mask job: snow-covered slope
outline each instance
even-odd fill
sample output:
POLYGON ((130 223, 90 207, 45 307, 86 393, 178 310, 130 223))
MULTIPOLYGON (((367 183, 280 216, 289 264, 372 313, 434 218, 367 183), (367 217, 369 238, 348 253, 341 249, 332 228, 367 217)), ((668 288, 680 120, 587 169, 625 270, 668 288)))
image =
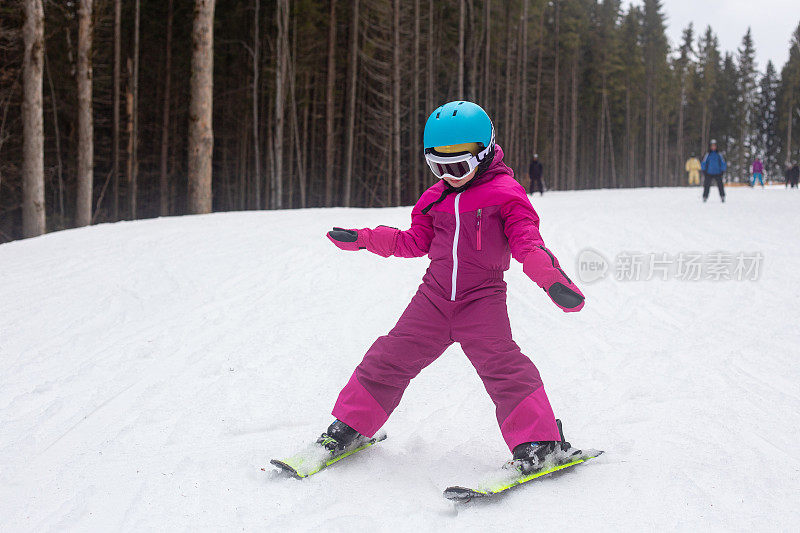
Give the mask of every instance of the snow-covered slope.
POLYGON ((554 193, 532 200, 542 218, 542 234, 569 272, 577 273, 576 258, 588 246, 612 261, 621 253, 760 252, 764 256, 758 281, 619 281, 613 268, 606 279, 582 286, 589 300, 582 314, 564 315, 514 264, 507 276, 511 319, 517 342, 539 367, 556 411, 574 445, 605 449, 606 455, 573 470, 513 491, 493 502, 456 508, 440 496, 445 486, 474 482, 509 458, 483 385, 457 345, 415 379, 386 427, 390 439, 357 457, 301 482, 259 469, 318 435, 327 426, 334 397, 373 340, 391 327, 415 290, 428 260, 384 259, 366 252, 341 253, 322 236, 329 227, 407 226, 410 209, 333 209, 219 214, 104 225, 0 245, 0 530, 125 530, 480 530, 795 530, 800 529, 800 460, 796 454, 800 413, 800 238, 800 193, 779 189, 731 189, 727 204, 700 202, 697 188, 554 193))

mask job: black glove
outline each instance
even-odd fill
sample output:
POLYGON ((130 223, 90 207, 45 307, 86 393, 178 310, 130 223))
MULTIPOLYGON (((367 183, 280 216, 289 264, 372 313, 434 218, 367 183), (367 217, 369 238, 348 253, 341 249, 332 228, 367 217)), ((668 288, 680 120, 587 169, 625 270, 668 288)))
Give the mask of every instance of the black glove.
POLYGON ((356 242, 358 237, 358 230, 346 229, 338 227, 334 227, 331 232, 330 230, 327 235, 333 240, 341 242, 345 242, 349 243, 356 242))
POLYGON ((340 249, 348 251, 356 251, 365 248, 358 243, 358 231, 353 229, 346 229, 338 227, 335 227, 327 233, 327 236, 330 241, 340 249))

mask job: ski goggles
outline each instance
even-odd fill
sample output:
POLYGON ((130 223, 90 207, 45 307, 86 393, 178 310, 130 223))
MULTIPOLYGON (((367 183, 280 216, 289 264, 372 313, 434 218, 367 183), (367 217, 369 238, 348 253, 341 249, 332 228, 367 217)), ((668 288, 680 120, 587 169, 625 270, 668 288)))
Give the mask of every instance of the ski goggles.
POLYGON ((442 154, 437 152, 432 148, 425 149, 425 155, 426 161, 432 172, 439 178, 449 177, 455 179, 460 179, 472 172, 486 157, 491 151, 491 146, 482 150, 475 155, 468 151, 451 154, 442 154))

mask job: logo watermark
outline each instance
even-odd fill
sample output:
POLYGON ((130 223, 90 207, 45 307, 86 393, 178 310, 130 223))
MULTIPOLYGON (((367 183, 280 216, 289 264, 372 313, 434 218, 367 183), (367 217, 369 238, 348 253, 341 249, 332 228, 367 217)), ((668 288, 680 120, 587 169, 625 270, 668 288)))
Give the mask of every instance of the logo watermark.
POLYGON ((635 252, 627 251, 618 253, 611 262, 597 250, 586 248, 579 253, 577 261, 578 278, 585 283, 590 283, 606 278, 610 274, 618 281, 641 281, 660 280, 665 281, 673 279, 681 281, 756 281, 761 275, 764 256, 759 252, 731 252, 719 251, 707 253, 695 252, 681 252, 672 254, 665 252, 635 252))
POLYGON ((599 252, 592 249, 584 249, 578 256, 578 274, 580 279, 586 283, 590 283, 605 278, 609 270, 609 261, 599 252))

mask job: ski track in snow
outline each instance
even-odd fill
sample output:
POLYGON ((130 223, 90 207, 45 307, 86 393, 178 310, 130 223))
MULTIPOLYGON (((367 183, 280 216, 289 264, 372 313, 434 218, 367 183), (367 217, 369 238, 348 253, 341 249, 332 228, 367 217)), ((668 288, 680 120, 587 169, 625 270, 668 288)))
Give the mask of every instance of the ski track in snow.
POLYGON ((473 369, 456 344, 414 380, 386 427, 388 440, 307 480, 286 479, 267 468, 269 459, 290 454, 326 429, 335 397, 373 340, 390 329, 414 293, 428 262, 338 251, 323 236, 330 227, 408 226, 410 208, 309 210, 231 213, 107 224, 0 245, 0 527, 3 531, 124 530, 531 530, 799 530, 800 461, 794 454, 800 421, 800 335, 798 331, 800 195, 796 191, 729 189, 729 202, 721 205, 714 190, 708 204, 700 203, 698 189, 649 189, 550 193, 534 199, 545 240, 573 276, 579 251, 589 246, 611 259, 621 252, 762 252, 764 260, 759 281, 620 281, 609 279, 583 285, 587 307, 577 315, 562 314, 514 263, 507 276, 511 322, 517 343, 538 364, 554 407, 572 444, 607 450, 605 455, 581 466, 519 488, 491 501, 455 506, 441 497, 447 485, 475 483, 509 458, 490 401, 473 369))

